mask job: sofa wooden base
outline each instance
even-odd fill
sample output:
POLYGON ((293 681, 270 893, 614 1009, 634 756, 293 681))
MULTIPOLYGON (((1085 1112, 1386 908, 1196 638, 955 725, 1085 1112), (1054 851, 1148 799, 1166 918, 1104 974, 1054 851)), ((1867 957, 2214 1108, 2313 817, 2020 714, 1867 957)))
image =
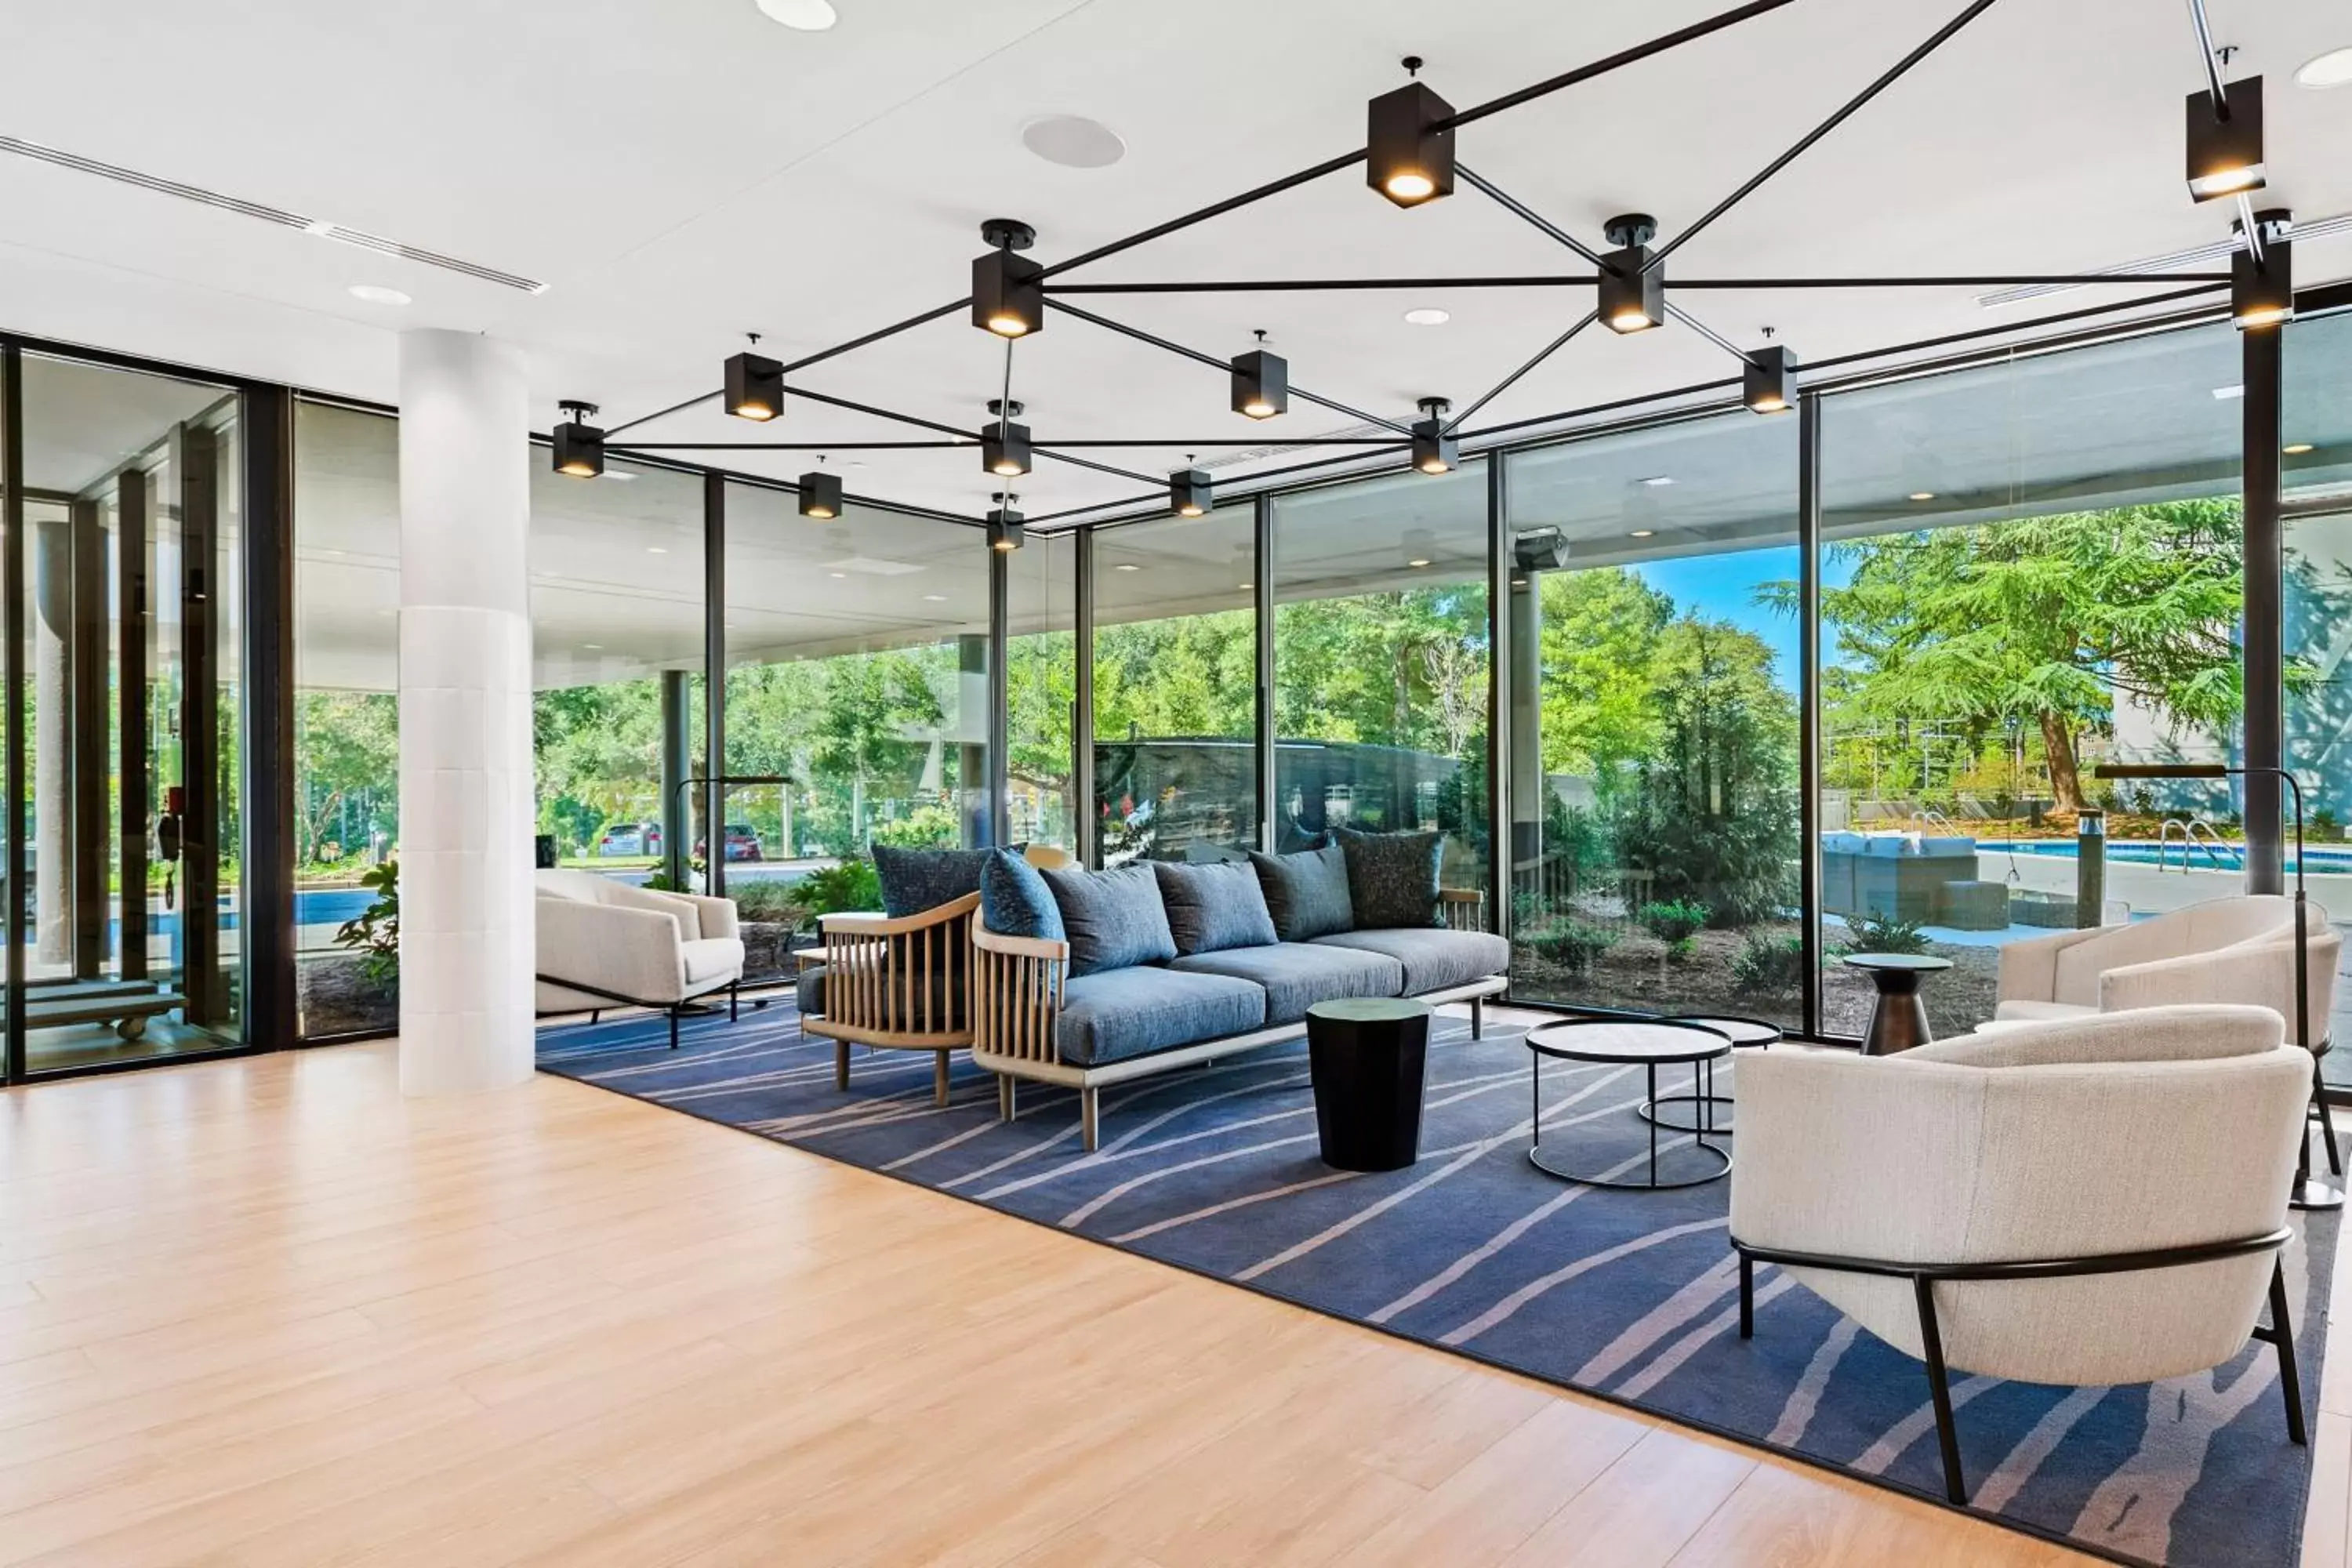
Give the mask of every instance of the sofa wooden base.
MULTIPOLYGON (((1080 1098, 1083 1148, 1091 1152, 1098 1146, 1098 1094, 1101 1088, 1150 1077, 1305 1037, 1306 1026, 1303 1021, 1218 1038, 1095 1067, 1001 1054, 975 1045, 971 1055, 975 1064, 999 1075, 999 1121, 1011 1121, 1017 1116, 1016 1084, 1021 1079, 1076 1089, 1080 1098)), ((1505 992, 1508 980, 1498 974, 1458 986, 1418 994, 1416 999, 1436 1005, 1466 1000, 1472 1005, 1472 1037, 1482 1037, 1484 999, 1505 992)))

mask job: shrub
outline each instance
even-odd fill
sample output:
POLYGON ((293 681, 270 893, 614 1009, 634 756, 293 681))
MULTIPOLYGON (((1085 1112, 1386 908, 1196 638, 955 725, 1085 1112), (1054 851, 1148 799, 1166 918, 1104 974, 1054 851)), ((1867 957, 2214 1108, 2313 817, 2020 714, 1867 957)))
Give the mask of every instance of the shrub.
POLYGON ((1524 939, 1527 946, 1537 954, 1575 974, 1583 974, 1601 953, 1614 946, 1618 939, 1614 932, 1569 917, 1556 924, 1529 932, 1524 939))
POLYGON ((957 846, 961 841, 961 828, 956 811, 944 805, 927 804, 917 806, 904 816, 871 825, 870 841, 896 848, 922 848, 957 846))
POLYGON ((1922 932, 1922 922, 1868 915, 1860 915, 1848 918, 1848 926, 1853 939, 1850 952, 1896 954, 1918 954, 1927 952, 1928 943, 1922 932))
POLYGON ((360 973, 368 983, 385 987, 397 979, 399 916, 398 861, 389 858, 362 876, 360 885, 376 895, 360 916, 342 923, 333 939, 336 945, 361 952, 360 973))
POLYGON ((808 873, 793 889, 794 900, 812 915, 878 910, 882 903, 878 878, 870 860, 856 857, 808 873))
POLYGON ((1744 994, 1783 994, 1801 990, 1804 979, 1804 945, 1801 934, 1776 936, 1759 931, 1750 932, 1730 968, 1736 990, 1744 994))
POLYGON ((1694 935, 1707 926, 1714 911, 1702 901, 1677 900, 1646 904, 1638 912, 1638 921, 1651 934, 1680 952, 1687 952, 1694 935))
POLYGON ((806 918, 808 912, 799 887, 778 879, 764 878, 730 882, 726 893, 736 903, 740 918, 755 921, 796 924, 806 918))

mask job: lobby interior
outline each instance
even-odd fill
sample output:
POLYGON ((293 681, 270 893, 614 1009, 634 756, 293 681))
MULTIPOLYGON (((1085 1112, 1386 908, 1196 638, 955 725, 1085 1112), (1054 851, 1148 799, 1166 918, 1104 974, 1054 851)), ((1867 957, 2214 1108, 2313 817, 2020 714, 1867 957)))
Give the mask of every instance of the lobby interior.
POLYGON ((100 0, 21 26, 0 172, 0 767, 20 805, 1 831, 0 1563, 2352 1563, 2352 1355, 2333 1345, 2352 995, 2352 21, 2320 1, 1686 0, 1636 10, 1048 0, 703 0, 684 7, 424 5, 366 17, 273 1, 227 16, 100 0), (1394 1162, 1352 1160, 1336 1060, 1404 1050, 1410 1132, 1394 1162))

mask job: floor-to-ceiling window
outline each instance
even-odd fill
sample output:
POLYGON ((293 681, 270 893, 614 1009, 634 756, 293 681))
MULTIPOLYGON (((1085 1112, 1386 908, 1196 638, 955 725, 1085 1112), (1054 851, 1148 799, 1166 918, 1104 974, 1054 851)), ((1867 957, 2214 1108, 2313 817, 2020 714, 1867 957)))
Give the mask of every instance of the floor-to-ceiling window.
POLYGON ((241 1040, 245 990, 241 942, 241 581, 239 434, 235 394, 218 387, 28 353, 22 360, 24 530, 14 541, 24 584, 16 655, 25 787, 12 822, 24 876, 14 909, 24 986, 24 1068, 31 1073, 235 1044, 241 1040))
MULTIPOLYGON (((2305 794, 2306 879, 2313 900, 2352 935, 2352 312, 2294 323, 2284 332, 2284 490, 2290 512, 2284 522, 2285 720, 2286 762, 2305 794)), ((2337 984, 2334 1039, 2352 1043, 2352 956, 2337 984)), ((2321 1059, 2328 1081, 2352 1088, 2352 1049, 2336 1049, 2321 1059)))
POLYGON ((295 415, 294 733, 296 991, 299 1031, 307 1038, 389 1029, 397 1026, 398 664, 399 555, 398 426, 388 416, 303 402, 295 415))
POLYGON ((1440 871, 1447 887, 1484 888, 1491 847, 1487 785, 1489 655, 1486 466, 1476 462, 1440 478, 1413 473, 1299 492, 1276 500, 1272 524, 1276 735, 1275 837, 1278 849, 1297 849, 1338 826, 1378 832, 1435 830, 1445 834, 1440 871))
POLYGON ((1858 1034, 1873 1002, 1865 976, 1836 962, 1842 950, 1921 951, 1952 963, 1925 984, 1926 1007, 1938 1034, 1964 1030, 1993 1015, 1999 946, 2023 935, 2163 911, 2244 887, 2240 794, 2219 784, 2104 782, 2094 772, 2099 761, 2234 761, 2242 710, 2241 341, 2226 325, 2000 362, 1828 397, 1822 407, 1822 900, 1825 929, 1823 1031, 1858 1034))
POLYGON ((1254 508, 1245 503, 1220 507, 1197 519, 1171 518, 1097 530, 1095 541, 1094 744, 1097 849, 1105 865, 1138 858, 1213 859, 1236 857, 1257 844, 1255 553, 1254 508))
POLYGON ((1069 532, 1034 535, 1007 560, 1006 680, 1009 841, 1042 844, 1066 851, 1075 847, 1075 820, 1080 807, 1075 792, 1076 604, 1078 537, 1069 532))
POLYGON ((537 831, 560 864, 640 881, 676 873, 675 852, 703 860, 708 825, 679 810, 676 782, 702 771, 700 676, 704 661, 704 487, 700 476, 613 460, 600 479, 573 478, 552 473, 542 452, 532 452, 529 593, 532 623, 537 831))
POLYGON ((1507 459, 1512 550, 1508 606, 1514 995, 1610 1009, 1731 1012, 1794 1026, 1801 1019, 1804 945, 1799 903, 1801 866, 1796 418, 1739 412, 1537 450, 1507 459))

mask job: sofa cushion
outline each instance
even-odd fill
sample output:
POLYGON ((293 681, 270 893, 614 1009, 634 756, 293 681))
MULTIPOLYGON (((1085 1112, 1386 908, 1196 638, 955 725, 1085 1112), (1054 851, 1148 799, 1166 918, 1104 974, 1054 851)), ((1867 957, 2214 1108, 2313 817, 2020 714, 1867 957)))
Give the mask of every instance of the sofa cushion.
POLYGON ((1279 940, 1256 872, 1245 859, 1196 864, 1152 862, 1171 931, 1179 956, 1231 949, 1270 945, 1279 940))
MULTIPOLYGON (((886 914, 892 918, 903 918, 931 910, 979 890, 982 869, 994 851, 988 849, 935 848, 900 848, 878 843, 871 847, 886 914)), ((1013 846, 1016 854, 1024 846, 1013 846)))
POLYGON ((1386 954, 1402 964, 1404 994, 1409 995, 1454 987, 1506 972, 1510 959, 1509 945, 1503 938, 1490 933, 1444 929, 1362 930, 1318 937, 1314 944, 1353 948, 1386 954))
POLYGON ((1258 986, 1242 979, 1152 967, 1130 967, 1074 978, 1066 983, 1055 1038, 1063 1061, 1080 1066, 1099 1066, 1201 1041, 1249 1032, 1264 1026, 1266 994, 1258 986))
POLYGON ((1041 872, 1058 907, 1069 946, 1068 976, 1075 977, 1141 964, 1162 963, 1177 955, 1154 871, 1149 863, 1133 863, 1097 873, 1075 868, 1041 872))
POLYGON ((1265 1023, 1270 1026, 1297 1022, 1317 1003, 1341 998, 1393 997, 1402 993, 1403 969, 1397 960, 1381 952, 1312 943, 1279 943, 1216 951, 1179 957, 1169 967, 1178 972, 1222 975, 1249 981, 1262 987, 1265 994, 1265 1023))
POLYGON ((1330 933, 1348 931, 1354 925, 1345 853, 1336 843, 1316 848, 1274 857, 1253 851, 1248 858, 1260 880, 1262 891, 1280 942, 1302 942, 1330 933))
POLYGON ((998 935, 1062 942, 1066 934, 1057 902, 1039 870, 1024 856, 1007 849, 992 850, 980 879, 982 921, 988 931, 998 935))
POLYGON ((2005 1023, 2054 1021, 2097 1015, 2097 1006, 2059 1002, 2045 1002, 2029 999, 2011 999, 1997 1003, 1995 1019, 2005 1023))
POLYGON ((1353 926, 1372 929, 1438 926, 1443 833, 1436 832, 1367 833, 1343 827, 1336 832, 1347 866, 1353 926))
POLYGON ((679 946, 685 982, 689 989, 714 982, 740 979, 743 969, 745 951, 742 942, 735 938, 705 938, 683 942, 679 946))

